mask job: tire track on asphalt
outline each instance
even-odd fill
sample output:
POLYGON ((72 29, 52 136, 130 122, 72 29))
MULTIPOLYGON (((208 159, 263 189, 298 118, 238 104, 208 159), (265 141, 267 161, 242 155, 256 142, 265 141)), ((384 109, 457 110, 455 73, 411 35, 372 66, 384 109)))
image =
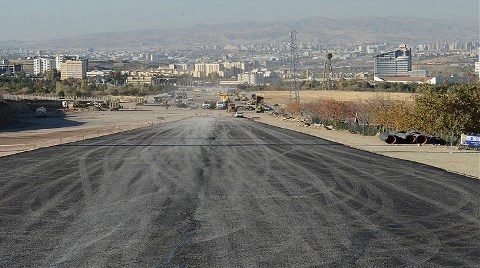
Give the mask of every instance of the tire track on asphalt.
POLYGON ((8 266, 14 263, 26 266, 88 267, 117 266, 229 267, 234 266, 366 267, 407 266, 475 266, 480 261, 480 224, 478 218, 480 199, 475 189, 480 185, 461 176, 405 161, 395 160, 356 150, 309 136, 275 128, 247 120, 228 118, 199 117, 104 137, 52 149, 38 150, 39 154, 21 154, 6 160, 0 159, 0 170, 6 169, 3 164, 10 163, 12 180, 0 183, 0 192, 10 194, 0 197, 0 211, 10 210, 11 218, 0 226, 0 266, 8 266), (28 217, 14 204, 24 204, 31 192, 48 193, 44 200, 46 210, 38 224, 31 225, 27 232, 18 232, 15 227, 28 222, 28 217), (49 152, 57 154, 49 162, 43 159, 25 173, 16 161, 49 152), (45 171, 44 167, 52 170, 46 174, 59 173, 51 178, 43 177, 33 181, 21 177, 26 174, 45 171), (68 191, 70 185, 77 185, 68 191))
MULTIPOLYGON (((404 229, 412 230, 425 229, 427 228, 419 228, 418 222, 422 220, 426 220, 432 218, 437 218, 447 215, 444 213, 439 213, 437 214, 430 215, 423 217, 417 217, 409 222, 400 221, 399 223, 397 219, 393 219, 396 223, 394 224, 402 224, 404 227, 404 229)), ((434 230, 429 229, 429 232, 425 232, 417 231, 415 232, 414 236, 426 238, 424 237, 430 237, 431 244, 438 246, 440 239, 436 236, 434 236, 434 230)), ((418 260, 417 264, 418 263, 423 263, 431 258, 438 252, 438 248, 434 248, 432 253, 431 251, 427 256, 424 256, 422 260, 418 260)), ((369 175, 364 169, 354 168, 358 174, 369 175)), ((459 206, 453 208, 454 212, 459 210, 456 208, 463 206, 466 203, 461 201, 459 206)), ((390 184, 391 188, 398 190, 399 189, 403 189, 394 184, 390 184)), ((446 207, 437 203, 445 212, 446 207)), ((379 181, 375 176, 371 176, 371 179, 379 181)), ((343 167, 336 170, 345 170, 343 167)), ((435 183, 434 180, 430 182, 435 183)), ((352 168, 353 164, 349 167, 352 168)), ((410 257, 414 260, 413 256, 410 257)), ((384 180, 382 183, 386 183, 384 180)), ((429 201, 424 199, 424 201, 429 201)), ((409 173, 406 174, 410 175, 409 173)), ((340 162, 343 163, 343 161, 340 162)), ((428 177, 423 178, 429 178, 428 177)))
MULTIPOLYGON (((461 206, 465 204, 465 200, 462 201, 458 203, 461 204, 458 206, 461 206)), ((435 240, 438 245, 438 241, 439 241, 437 237, 434 237, 433 240, 430 241, 432 241, 435 240)), ((349 156, 355 156, 355 154, 349 154, 349 156)), ((376 207, 372 207, 372 210, 373 208, 375 212, 375 208, 376 207)), ((333 151, 334 149, 328 148, 333 151)), ((410 174, 406 173, 408 174, 406 175, 412 175, 410 174)), ((347 163, 349 162, 351 161, 347 161, 347 163)), ((350 198, 350 195, 346 195, 349 196, 350 198)), ((385 197, 384 200, 386 200, 385 197)), ((378 212, 378 211, 376 212, 377 214, 378 212)), ((314 160, 313 158, 312 160, 314 160)), ((341 168, 340 170, 342 170, 341 168)), ((368 190, 367 192, 369 192, 368 190)), ((390 203, 392 203, 391 201, 390 203)), ((433 255, 432 253, 431 255, 433 255)))

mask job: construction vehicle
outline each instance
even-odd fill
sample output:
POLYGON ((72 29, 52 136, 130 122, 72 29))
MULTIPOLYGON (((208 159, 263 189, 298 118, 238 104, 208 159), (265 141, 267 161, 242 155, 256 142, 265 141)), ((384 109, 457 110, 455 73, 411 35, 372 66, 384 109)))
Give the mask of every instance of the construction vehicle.
POLYGON ((107 102, 108 106, 108 109, 111 111, 117 111, 121 109, 122 108, 123 108, 120 104, 120 102, 118 101, 109 101, 107 102))
POLYGON ((236 108, 235 103, 228 103, 227 106, 227 112, 236 112, 236 108))
POLYGON ((227 103, 225 102, 229 102, 230 101, 230 97, 228 93, 223 92, 219 92, 218 95, 221 101, 227 103))
MULTIPOLYGON (((255 108, 255 112, 258 113, 263 113, 264 111, 262 104, 263 104, 264 97, 260 95, 256 94, 255 95, 255 104, 254 102, 255 108)), ((254 96, 252 93, 252 97, 254 96)))
POLYGON ((248 99, 248 98, 245 93, 242 93, 239 97, 240 101, 247 101, 248 99))

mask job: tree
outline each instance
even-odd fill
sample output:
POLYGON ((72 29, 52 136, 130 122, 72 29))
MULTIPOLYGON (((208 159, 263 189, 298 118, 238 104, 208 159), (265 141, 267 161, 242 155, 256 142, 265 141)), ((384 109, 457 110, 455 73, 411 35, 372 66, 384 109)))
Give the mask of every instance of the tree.
POLYGON ((480 133, 480 84, 443 84, 439 86, 434 86, 426 85, 421 88, 415 99, 415 113, 419 127, 426 131, 433 133, 452 133, 456 135, 463 133, 480 133))
POLYGON ((218 79, 220 76, 218 72, 213 72, 208 74, 208 78, 214 80, 214 79, 218 79))
POLYGON ((370 107, 372 123, 383 126, 386 128, 397 130, 408 130, 417 129, 416 124, 414 113, 414 102, 410 100, 395 100, 388 97, 376 97, 366 101, 369 107, 370 107))
POLYGON ((48 81, 56 81, 60 80, 60 73, 55 69, 45 72, 45 79, 48 81))

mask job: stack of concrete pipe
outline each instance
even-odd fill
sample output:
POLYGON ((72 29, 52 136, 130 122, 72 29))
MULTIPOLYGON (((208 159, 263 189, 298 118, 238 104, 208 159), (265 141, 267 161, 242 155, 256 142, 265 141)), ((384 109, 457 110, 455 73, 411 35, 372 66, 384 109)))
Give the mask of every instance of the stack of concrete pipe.
POLYGON ((420 133, 421 132, 409 132, 397 131, 399 132, 392 131, 387 132, 383 132, 379 134, 379 139, 386 142, 388 144, 434 144, 445 145, 446 143, 444 139, 437 137, 420 133))

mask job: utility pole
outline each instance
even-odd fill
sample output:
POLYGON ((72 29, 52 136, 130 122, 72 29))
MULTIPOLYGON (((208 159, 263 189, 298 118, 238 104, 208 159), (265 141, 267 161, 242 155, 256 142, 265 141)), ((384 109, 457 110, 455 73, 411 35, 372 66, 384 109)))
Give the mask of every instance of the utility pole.
POLYGON ((290 41, 291 63, 291 77, 290 98, 290 103, 294 102, 298 103, 300 102, 299 89, 297 77, 298 54, 297 51, 298 48, 297 43, 297 33, 294 29, 290 33, 290 41))

